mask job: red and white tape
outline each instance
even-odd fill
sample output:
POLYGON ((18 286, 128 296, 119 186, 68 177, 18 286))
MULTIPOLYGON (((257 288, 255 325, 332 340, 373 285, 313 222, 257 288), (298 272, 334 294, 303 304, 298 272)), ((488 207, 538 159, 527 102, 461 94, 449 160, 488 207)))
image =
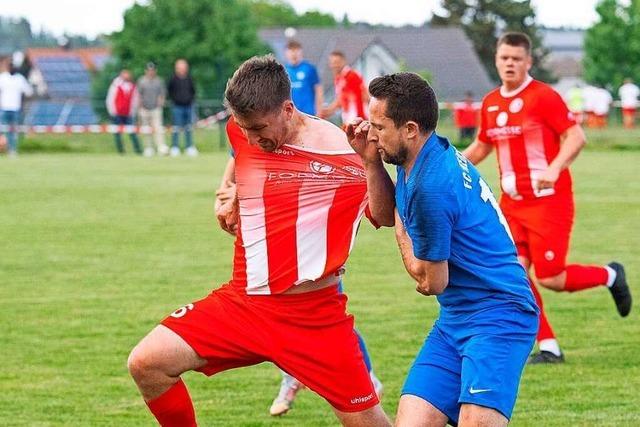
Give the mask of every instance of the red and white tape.
MULTIPOLYGON (((0 132, 16 131, 22 133, 27 133, 46 134, 50 133, 57 134, 82 134, 86 133, 97 134, 111 133, 109 134, 124 133, 153 134, 154 130, 152 126, 123 125, 108 124, 102 125, 55 125, 51 126, 35 125, 21 125, 15 126, 0 124, 0 132)), ((196 128, 207 128, 227 118, 229 114, 228 110, 223 110, 213 115, 197 121, 194 126, 196 128)), ((175 129, 182 130, 182 127, 167 126, 162 128, 163 131, 171 132, 175 129)))

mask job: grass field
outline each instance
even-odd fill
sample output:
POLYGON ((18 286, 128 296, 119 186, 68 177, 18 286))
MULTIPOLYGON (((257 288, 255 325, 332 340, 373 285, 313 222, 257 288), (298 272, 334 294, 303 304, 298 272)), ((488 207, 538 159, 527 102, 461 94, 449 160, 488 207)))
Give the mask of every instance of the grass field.
MULTIPOLYGON (((154 424, 125 368, 127 355, 137 341, 170 311, 203 295, 230 277, 232 239, 218 230, 213 217, 213 193, 226 160, 225 152, 209 152, 196 159, 147 159, 95 153, 25 154, 14 161, 0 157, 0 345, 0 426, 150 426, 154 424)), ((637 307, 627 319, 620 319, 605 288, 570 295, 544 292, 548 311, 566 353, 567 363, 559 366, 537 366, 526 369, 512 426, 640 426, 640 325, 637 307)), ((436 300, 418 295, 401 265, 392 232, 363 226, 344 280, 358 327, 367 341, 377 373, 387 387, 382 404, 390 415, 395 413, 400 388, 412 360, 438 312, 436 300)), ((640 234, 637 230, 640 209, 639 150, 586 150, 574 166, 578 210, 570 260, 603 264, 614 258, 625 263, 636 297, 640 296, 636 278, 640 275, 640 234)), ((266 411, 279 386, 279 374, 272 366, 265 364, 208 378, 198 374, 186 374, 201 426, 331 426, 337 424, 328 405, 309 391, 301 393, 293 411, 281 419, 271 419, 266 411)), ((625 145, 633 149, 630 138, 614 136, 601 135, 605 146, 625 145)), ((495 165, 490 161, 481 168, 495 188, 495 165)))

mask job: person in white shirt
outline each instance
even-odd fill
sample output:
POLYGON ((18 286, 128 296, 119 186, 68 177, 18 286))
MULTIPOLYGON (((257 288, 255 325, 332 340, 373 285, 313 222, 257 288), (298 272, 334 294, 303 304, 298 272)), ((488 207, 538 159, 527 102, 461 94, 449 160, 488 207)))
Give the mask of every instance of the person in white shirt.
POLYGON ((611 104, 613 99, 609 91, 603 88, 596 88, 593 99, 593 112, 595 116, 595 128, 603 128, 607 126, 608 116, 611 104))
POLYGON ((640 95, 640 88, 633 83, 632 79, 626 78, 623 85, 619 89, 618 93, 620 98, 622 110, 623 124, 626 129, 633 128, 635 124, 635 116, 638 103, 638 98, 640 95))
POLYGON ((22 95, 31 96, 33 92, 31 87, 25 78, 14 70, 8 60, 4 60, 0 66, 0 114, 2 130, 6 136, 8 144, 8 156, 15 156, 17 153, 18 135, 17 131, 22 105, 22 95))

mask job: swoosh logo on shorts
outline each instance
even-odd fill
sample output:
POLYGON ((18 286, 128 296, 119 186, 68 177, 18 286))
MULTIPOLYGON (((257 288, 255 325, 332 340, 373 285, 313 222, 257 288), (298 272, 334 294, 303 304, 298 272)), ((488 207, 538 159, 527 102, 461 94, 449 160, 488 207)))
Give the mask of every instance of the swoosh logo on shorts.
POLYGON ((474 389, 472 386, 469 390, 470 395, 471 394, 475 394, 479 393, 488 392, 492 390, 490 389, 474 389))

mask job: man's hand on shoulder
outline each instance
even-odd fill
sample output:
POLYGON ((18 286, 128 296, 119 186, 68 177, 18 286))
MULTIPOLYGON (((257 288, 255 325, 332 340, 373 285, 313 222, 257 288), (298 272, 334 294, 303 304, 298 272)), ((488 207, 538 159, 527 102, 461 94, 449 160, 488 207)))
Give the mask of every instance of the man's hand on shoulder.
POLYGON ((357 154, 359 154, 365 163, 379 163, 381 160, 380 155, 375 144, 368 142, 367 139, 368 132, 371 126, 369 122, 364 120, 361 118, 357 118, 347 124, 346 129, 347 138, 351 146, 357 154))

